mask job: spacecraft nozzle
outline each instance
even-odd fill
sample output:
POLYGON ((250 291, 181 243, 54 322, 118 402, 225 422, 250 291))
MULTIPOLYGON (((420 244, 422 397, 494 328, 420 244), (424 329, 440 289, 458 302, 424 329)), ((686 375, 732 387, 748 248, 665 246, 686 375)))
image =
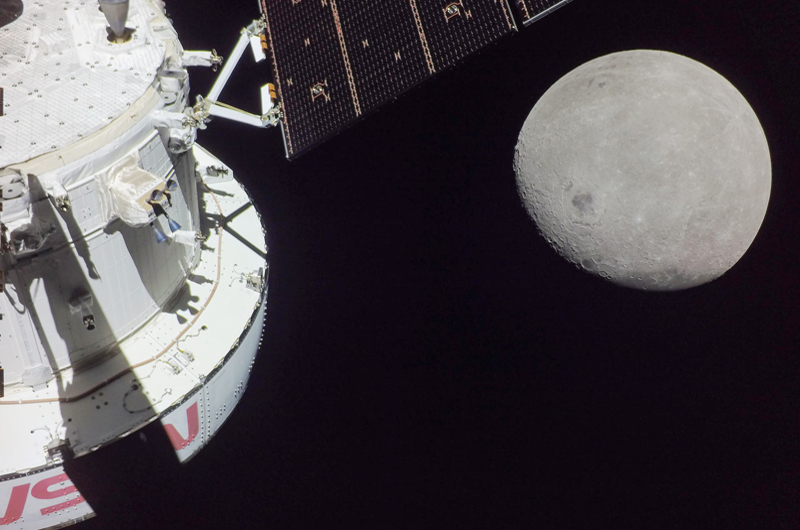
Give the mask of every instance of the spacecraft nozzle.
POLYGON ((123 37, 125 30, 125 24, 127 19, 130 0, 100 0, 100 6, 108 22, 112 32, 117 38, 123 37))

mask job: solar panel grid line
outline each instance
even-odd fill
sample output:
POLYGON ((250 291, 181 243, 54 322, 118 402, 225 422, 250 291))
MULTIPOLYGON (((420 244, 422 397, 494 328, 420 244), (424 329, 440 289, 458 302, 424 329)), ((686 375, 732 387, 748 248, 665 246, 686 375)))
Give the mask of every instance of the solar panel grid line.
POLYGON ((527 26, 551 13, 570 2, 572 0, 517 0, 517 5, 524 25, 527 26))
POLYGON ((447 3, 428 0, 419 2, 420 16, 428 41, 436 70, 441 70, 455 64, 467 56, 516 28, 512 21, 506 15, 504 2, 472 0, 460 0, 447 3), (494 7, 500 4, 500 14, 494 7))
POLYGON ((505 0, 499 0, 501 7, 507 23, 510 29, 516 30, 516 24, 512 15, 511 16, 510 8, 507 4, 505 0))
POLYGON ((291 159, 350 126, 364 115, 378 108, 439 71, 448 68, 491 42, 516 29, 505 0, 296 0, 262 0, 276 81, 284 110, 282 126, 287 157, 291 159))
POLYGON ((361 114, 361 111, 356 88, 348 55, 345 41, 335 0, 329 0, 331 4, 331 8, 343 59, 347 76, 354 107, 357 116, 361 114))
POLYGON ((356 111, 332 11, 328 0, 315 1, 305 0, 298 2, 284 0, 280 2, 266 2, 273 56, 280 58, 272 63, 277 67, 276 81, 280 77, 280 89, 284 112, 284 128, 291 137, 291 146, 287 141, 288 153, 297 153, 316 141, 323 131, 339 129, 357 117, 356 111))
POLYGON ((356 84, 358 87, 364 113, 373 110, 429 76, 423 48, 417 35, 416 27, 412 19, 410 3, 401 1, 392 3, 343 1, 339 4, 345 38, 349 45, 356 84))
POLYGON ((431 56, 424 29, 418 11, 416 0, 409 0, 409 1, 414 19, 419 35, 420 41, 424 51, 427 66, 430 73, 433 74, 436 72, 431 56))
POLYGON ((528 2, 525 0, 517 0, 516 2, 520 16, 523 22, 523 25, 527 24, 529 19, 532 17, 531 12, 528 7, 528 2))

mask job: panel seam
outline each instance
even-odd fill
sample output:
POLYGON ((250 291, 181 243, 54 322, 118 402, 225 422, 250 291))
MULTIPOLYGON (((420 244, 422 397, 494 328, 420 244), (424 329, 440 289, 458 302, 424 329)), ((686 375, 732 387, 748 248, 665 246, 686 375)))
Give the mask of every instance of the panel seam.
MULTIPOLYGON (((262 7, 266 28, 266 33, 269 40, 270 52, 272 59, 276 83, 280 92, 281 100, 283 103, 284 98, 277 61, 277 54, 276 54, 272 38, 266 4, 266 0, 261 0, 262 7)), ((288 120, 287 105, 284 103, 281 108, 283 117, 286 144, 290 153, 294 153, 292 146, 288 120)))
POLYGON ((429 71, 432 75, 436 72, 428 46, 426 36, 421 21, 415 0, 409 0, 413 15, 417 28, 423 50, 429 71))
MULTIPOLYGON (((510 13, 510 6, 508 6, 506 0, 494 0, 499 1, 508 25, 510 30, 516 30, 516 25, 512 19, 510 13)), ((527 13, 527 8, 526 11, 527 13)))
POLYGON ((335 0, 331 0, 331 7, 343 58, 354 108, 357 116, 361 115, 361 111, 356 90, 355 83, 351 68, 346 46, 335 0))

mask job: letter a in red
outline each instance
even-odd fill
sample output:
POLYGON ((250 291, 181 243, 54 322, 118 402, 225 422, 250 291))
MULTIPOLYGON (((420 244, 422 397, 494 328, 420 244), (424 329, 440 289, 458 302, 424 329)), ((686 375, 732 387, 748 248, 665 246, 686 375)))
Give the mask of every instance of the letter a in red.
POLYGON ((198 404, 196 402, 187 408, 188 436, 185 440, 172 424, 164 424, 164 427, 175 451, 186 448, 195 438, 199 432, 199 427, 198 404))

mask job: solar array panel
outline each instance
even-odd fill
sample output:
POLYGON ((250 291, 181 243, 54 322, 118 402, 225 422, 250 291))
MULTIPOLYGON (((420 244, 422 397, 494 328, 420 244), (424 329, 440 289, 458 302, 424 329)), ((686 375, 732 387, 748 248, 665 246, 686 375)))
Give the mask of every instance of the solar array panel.
POLYGON ((284 112, 282 125, 287 157, 292 159, 347 127, 360 118, 431 76, 453 65, 490 43, 517 29, 506 0, 261 0, 267 24, 267 40, 272 55, 275 78, 284 112))
POLYGON ((572 0, 516 0, 518 9, 523 25, 526 26, 549 14, 570 2, 572 0))

